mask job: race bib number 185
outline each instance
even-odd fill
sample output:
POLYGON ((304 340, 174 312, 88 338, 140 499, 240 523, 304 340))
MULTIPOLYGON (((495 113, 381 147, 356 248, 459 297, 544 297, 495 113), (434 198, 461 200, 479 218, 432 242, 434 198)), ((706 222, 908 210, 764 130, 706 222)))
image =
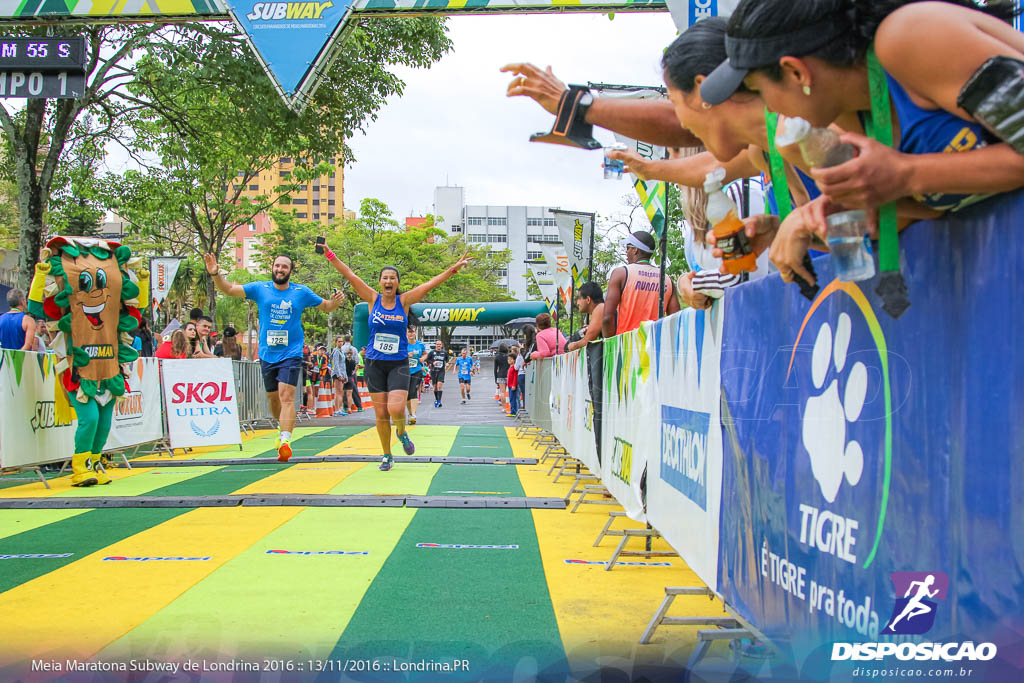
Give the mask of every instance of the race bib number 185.
POLYGON ((387 354, 393 354, 397 352, 399 348, 399 337, 396 335, 376 333, 374 340, 373 348, 379 352, 387 354))

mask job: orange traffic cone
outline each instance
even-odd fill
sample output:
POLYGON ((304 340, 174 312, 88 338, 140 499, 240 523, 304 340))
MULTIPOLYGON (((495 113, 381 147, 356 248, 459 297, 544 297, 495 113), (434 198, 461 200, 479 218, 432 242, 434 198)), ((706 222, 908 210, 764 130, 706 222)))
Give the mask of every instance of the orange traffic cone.
POLYGON ((332 383, 329 380, 321 382, 318 388, 316 397, 315 410, 317 418, 331 417, 333 413, 334 401, 334 395, 332 383))

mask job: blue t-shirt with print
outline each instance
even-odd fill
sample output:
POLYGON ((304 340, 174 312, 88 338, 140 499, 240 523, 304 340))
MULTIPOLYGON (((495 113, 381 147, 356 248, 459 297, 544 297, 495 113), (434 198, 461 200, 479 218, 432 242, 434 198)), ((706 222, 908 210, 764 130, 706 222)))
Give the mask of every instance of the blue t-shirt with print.
POLYGON ((259 315, 259 359, 269 363, 275 363, 291 357, 301 358, 304 341, 301 319, 304 308, 317 306, 324 300, 305 286, 292 283, 284 290, 278 289, 271 280, 244 284, 245 297, 257 304, 259 315))
POLYGON ((420 359, 425 351, 425 346, 423 342, 419 341, 408 345, 407 349, 410 355, 409 360, 411 374, 416 374, 423 371, 423 366, 420 359))
POLYGON ((458 377, 462 379, 470 379, 472 370, 474 363, 473 359, 468 357, 464 358, 459 356, 455 361, 458 371, 458 377))

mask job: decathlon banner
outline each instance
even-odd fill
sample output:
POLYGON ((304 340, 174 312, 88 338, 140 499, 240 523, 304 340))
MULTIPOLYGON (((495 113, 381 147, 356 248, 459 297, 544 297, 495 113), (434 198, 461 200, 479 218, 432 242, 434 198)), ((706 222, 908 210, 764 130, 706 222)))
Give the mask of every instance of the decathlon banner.
POLYGON ((588 213, 552 210, 564 248, 569 260, 569 266, 573 282, 577 289, 590 279, 594 223, 594 213, 588 213))
POLYGON ((652 408, 646 395, 651 366, 647 342, 648 335, 646 323, 638 329, 604 340, 603 399, 601 462, 600 477, 604 485, 624 508, 628 517, 639 522, 646 521, 646 512, 641 491, 641 482, 647 468, 648 452, 635 446, 644 438, 640 433, 648 427, 641 416, 652 408))
POLYGON ((140 358, 129 364, 130 371, 126 381, 126 391, 123 397, 118 398, 114 408, 110 432, 105 445, 105 450, 127 447, 154 441, 163 437, 163 415, 161 401, 160 372, 160 361, 155 358, 140 358))
MULTIPOLYGON (((832 644, 892 641, 908 641, 993 643, 999 651, 991 661, 956 661, 984 681, 1015 681, 1024 678, 1020 636, 1024 609, 1024 392, 1020 381, 1024 374, 1024 280, 1011 274, 1024 272, 1024 248, 1013 238, 1024 219, 1024 192, 985 201, 940 220, 918 222, 900 234, 902 267, 911 306, 897 321, 886 314, 876 293, 877 279, 854 283, 837 282, 828 254, 814 260, 822 290, 812 304, 774 276, 727 290, 722 361, 724 460, 719 591, 736 610, 770 638, 791 644, 799 657, 817 649, 815 665, 831 667, 824 679, 846 680, 859 662, 848 661, 852 646, 834 649, 832 644), (1007 244, 1007 249, 979 249, 979 245, 1007 244)), ((914 662, 915 668, 948 668, 949 662, 914 662)), ((905 663, 891 657, 871 664, 884 667, 905 663)))
POLYGON ((648 349, 651 360, 651 378, 645 398, 646 406, 636 414, 639 426, 635 448, 647 454, 647 519, 713 591, 717 587, 718 569, 719 518, 722 495, 722 446, 720 422, 720 361, 725 303, 719 300, 710 311, 689 309, 648 324, 648 349))
POLYGON ((172 448, 241 444, 241 438, 233 368, 231 359, 184 359, 161 361, 163 392, 167 413, 168 434, 172 448))
POLYGON ((594 429, 594 403, 592 399, 588 378, 591 369, 584 348, 552 357, 552 376, 550 394, 551 430, 560 443, 575 458, 583 462, 592 473, 600 473, 594 429))
POLYGON ((74 437, 77 421, 56 369, 57 355, 3 349, 0 353, 0 416, 0 468, 28 466, 69 459, 73 453, 74 437))

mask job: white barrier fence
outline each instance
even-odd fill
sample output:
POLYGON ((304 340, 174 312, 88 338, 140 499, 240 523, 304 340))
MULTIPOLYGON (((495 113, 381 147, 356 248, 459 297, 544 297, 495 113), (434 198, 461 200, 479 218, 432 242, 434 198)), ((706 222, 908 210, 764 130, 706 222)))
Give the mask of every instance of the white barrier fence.
MULTIPOLYGON (((720 303, 710 312, 689 309, 603 342, 603 353, 576 351, 534 364, 532 385, 550 391, 545 413, 552 432, 569 453, 588 467, 634 520, 651 524, 710 588, 716 589, 722 461, 721 430, 711 428, 720 424, 720 357, 724 306, 720 303), (600 432, 600 452, 596 435, 600 432)), ((531 410, 530 415, 539 426, 544 426, 531 410)))
MULTIPOLYGON (((269 425, 273 423, 258 363, 213 359, 164 361, 153 358, 141 358, 130 364, 126 395, 117 402, 104 451, 116 450, 169 439, 173 448, 196 445, 228 445, 241 443, 240 428, 262 423, 269 425), (174 402, 173 387, 167 387, 162 375, 170 368, 173 383, 181 383, 181 401, 174 402), (163 401, 166 388, 171 389, 170 404, 163 401), (215 409, 217 414, 212 422, 209 418, 215 409), (193 430, 193 421, 202 435, 193 430), (180 409, 189 414, 178 415, 180 409), (173 415, 166 409, 172 407, 173 415)), ((56 370, 56 355, 0 349, 0 464, 2 468, 30 467, 67 460, 73 451, 77 419, 56 370)))

